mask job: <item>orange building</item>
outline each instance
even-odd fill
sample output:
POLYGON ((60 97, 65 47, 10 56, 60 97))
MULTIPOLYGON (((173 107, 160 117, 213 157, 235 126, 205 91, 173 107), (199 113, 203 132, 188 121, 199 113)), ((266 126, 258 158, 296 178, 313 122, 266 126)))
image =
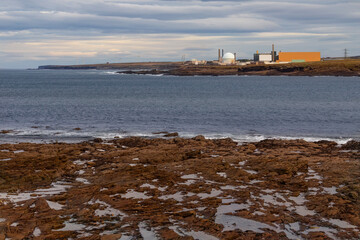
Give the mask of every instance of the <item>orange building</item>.
POLYGON ((306 62, 321 61, 321 56, 320 52, 279 52, 278 58, 277 62, 306 62))

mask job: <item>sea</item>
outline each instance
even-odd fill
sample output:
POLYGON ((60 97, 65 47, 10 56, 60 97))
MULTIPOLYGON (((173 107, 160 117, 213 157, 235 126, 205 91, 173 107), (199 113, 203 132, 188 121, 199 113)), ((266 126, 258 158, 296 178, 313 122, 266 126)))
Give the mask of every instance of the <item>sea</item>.
POLYGON ((0 70, 0 133, 0 143, 33 142, 79 142, 98 138, 111 139, 115 137, 139 136, 151 138, 160 136, 155 132, 178 132, 180 137, 190 138, 200 134, 208 138, 231 138, 239 142, 252 142, 270 138, 283 139, 304 139, 308 141, 333 140, 341 144, 351 140, 360 140, 360 77, 341 77, 325 76, 321 77, 285 76, 183 76, 151 75, 135 75, 119 74, 115 71, 85 70, 0 70))

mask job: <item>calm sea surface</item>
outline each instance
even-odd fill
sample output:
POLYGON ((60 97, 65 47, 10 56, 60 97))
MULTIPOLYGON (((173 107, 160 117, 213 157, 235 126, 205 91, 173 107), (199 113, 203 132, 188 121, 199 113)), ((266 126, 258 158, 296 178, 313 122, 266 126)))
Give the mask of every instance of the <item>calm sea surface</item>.
POLYGON ((304 138, 308 140, 333 139, 343 143, 350 138, 360 140, 360 77, 267 77, 255 76, 199 77, 151 76, 123 75, 113 72, 89 70, 84 71, 46 70, 0 70, 0 130, 14 130, 13 134, 0 134, 0 142, 37 141, 72 141, 85 140, 93 137, 138 136, 155 136, 151 133, 159 131, 179 132, 180 136, 189 137, 202 134, 208 137, 229 137, 241 141, 255 141, 270 137, 295 138, 304 138), (73 129, 81 128, 80 132, 73 129))

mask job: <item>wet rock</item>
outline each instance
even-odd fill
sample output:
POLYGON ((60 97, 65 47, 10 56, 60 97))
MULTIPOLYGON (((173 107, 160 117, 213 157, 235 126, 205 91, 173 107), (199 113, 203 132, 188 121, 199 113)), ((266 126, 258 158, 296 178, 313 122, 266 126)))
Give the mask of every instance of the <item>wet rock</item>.
POLYGON ((355 150, 360 150, 360 142, 354 141, 356 140, 352 140, 350 141, 349 141, 341 147, 342 149, 355 150))
POLYGON ((121 238, 122 234, 112 234, 110 235, 105 235, 101 236, 101 240, 117 240, 121 238))
POLYGON ((206 140, 204 136, 203 135, 199 135, 193 138, 192 139, 196 141, 205 141, 206 140))
POLYGON ((96 143, 101 143, 104 141, 100 138, 95 138, 93 141, 96 143))
POLYGON ((176 137, 180 135, 176 132, 172 133, 169 133, 164 135, 164 137, 176 137))

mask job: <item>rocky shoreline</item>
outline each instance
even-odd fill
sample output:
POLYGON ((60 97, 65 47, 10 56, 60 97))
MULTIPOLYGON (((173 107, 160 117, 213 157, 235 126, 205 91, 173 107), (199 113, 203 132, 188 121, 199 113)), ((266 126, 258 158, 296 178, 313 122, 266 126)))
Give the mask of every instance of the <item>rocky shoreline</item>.
POLYGON ((355 69, 346 67, 334 68, 330 66, 326 67, 319 65, 290 64, 272 65, 263 65, 231 66, 218 66, 214 65, 210 66, 203 66, 187 65, 179 66, 166 70, 157 69, 135 70, 119 71, 120 74, 135 74, 144 75, 148 74, 153 75, 162 75, 185 76, 222 76, 233 75, 242 76, 246 75, 269 76, 360 76, 360 61, 359 66, 355 69))
POLYGON ((313 143, 302 140, 267 140, 239 145, 230 139, 209 140, 201 136, 189 139, 175 137, 151 139, 133 137, 106 141, 99 139, 93 141, 74 144, 59 143, 47 144, 22 143, 0 145, 0 239, 191 239, 360 239, 360 143, 353 141, 339 147, 335 142, 323 141, 313 143))
POLYGON ((236 75, 240 76, 247 75, 272 76, 360 76, 360 60, 354 59, 350 59, 348 60, 331 60, 318 62, 279 64, 252 64, 243 66, 239 65, 227 65, 221 66, 210 62, 206 65, 194 65, 189 63, 175 62, 156 62, 122 63, 93 64, 79 65, 53 65, 39 66, 38 69, 69 70, 84 70, 88 69, 105 70, 122 70, 117 73, 124 74, 139 74, 162 75, 185 76, 194 76, 198 75, 207 76, 217 76, 236 75))

